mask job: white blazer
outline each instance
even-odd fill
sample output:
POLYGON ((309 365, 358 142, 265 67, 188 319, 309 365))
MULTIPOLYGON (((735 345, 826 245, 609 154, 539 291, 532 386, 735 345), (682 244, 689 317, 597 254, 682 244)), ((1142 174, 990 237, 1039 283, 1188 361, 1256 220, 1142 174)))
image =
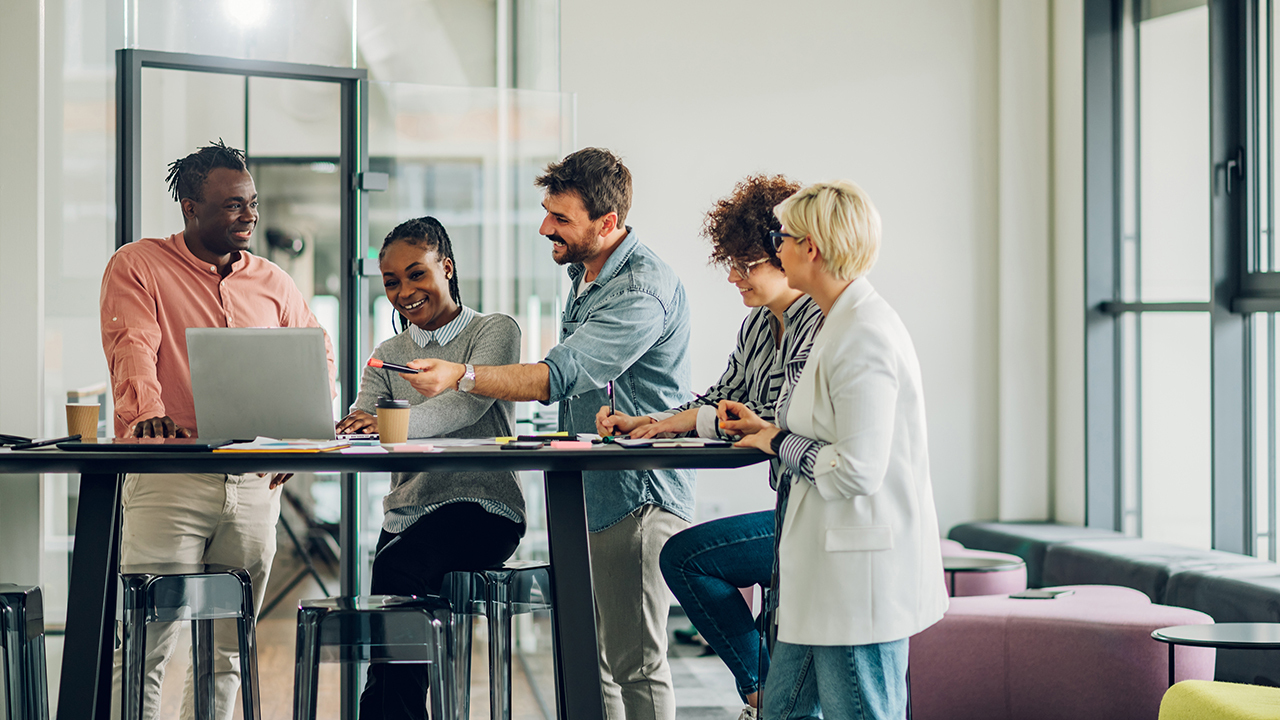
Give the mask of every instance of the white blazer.
POLYGON ((780 606, 778 610, 778 639, 792 644, 841 646, 870 644, 904 639, 940 620, 948 605, 943 575, 938 526, 929 470, 925 411, 919 365, 911 338, 898 315, 865 279, 857 279, 840 295, 814 341, 805 366, 791 394, 785 422, 791 432, 830 443, 818 452, 813 481, 798 477, 792 485, 780 542, 780 606))

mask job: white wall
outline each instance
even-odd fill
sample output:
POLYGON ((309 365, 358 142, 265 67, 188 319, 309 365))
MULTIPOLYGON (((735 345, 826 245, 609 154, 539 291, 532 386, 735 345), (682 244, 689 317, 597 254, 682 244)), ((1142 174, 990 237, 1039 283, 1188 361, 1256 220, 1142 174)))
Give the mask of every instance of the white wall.
MULTIPOLYGON (((43 6, 28 2, 6 10, 0 28, 0 83, 5 99, 0 105, 0 126, 6 129, 0 143, 0 214, 7 220, 0 224, 0 432, 30 436, 41 435, 43 358, 45 193, 44 188, 44 85, 45 75, 43 6)), ((39 476, 15 474, 0 480, 0 576, 8 583, 39 583, 40 513, 31 511, 39 506, 39 476)))
MULTIPOLYGON (((804 183, 846 176, 867 188, 884 218, 884 247, 870 280, 900 313, 914 337, 923 370, 927 397, 933 476, 942 526, 1000 513, 1000 425, 1033 421, 1040 446, 1005 464, 1031 474, 1005 481, 1033 488, 1005 502, 1018 517, 1047 513, 1049 338, 1047 97, 1028 114, 1011 111, 1023 98, 1001 96, 1001 6, 995 1, 919 0, 909 3, 730 0, 623 2, 616 0, 562 0, 562 90, 578 94, 577 144, 606 146, 620 153, 635 175, 635 203, 628 223, 678 270, 694 303, 694 386, 709 384, 721 370, 745 310, 722 277, 705 266, 706 245, 696 237, 704 211, 751 171, 783 172, 804 183), (1018 347, 1001 352, 1000 289, 1036 292, 1037 368, 1001 397, 1000 362, 1017 362, 1018 347), (1005 182, 1033 179, 1044 198, 1030 216, 1001 213, 1002 122, 1039 122, 1041 137, 1030 137, 1044 157, 1028 166, 1006 157, 1019 171, 1005 182), (1002 281, 1001 271, 1040 273, 1013 285, 1002 281), (1003 226, 1011 233, 1030 226, 1033 236, 999 237, 1003 226), (1019 243, 1032 243, 1033 249, 1020 259, 1019 243), (1012 252, 1001 260, 1001 240, 1012 252)), ((714 497, 725 513, 749 502, 764 508, 769 496, 762 480, 724 473, 703 476, 699 499, 714 497)), ((1005 12, 1013 31, 1040 33, 1017 46, 1029 57, 1050 52, 1046 1, 1028 16, 1005 12)), ((1035 87, 1035 79, 1015 78, 1014 87, 1035 87)))
POLYGON ((1084 412, 1084 236, 1083 213, 1084 172, 1083 161, 1083 0, 1053 0, 1053 284, 1054 296, 1053 319, 1054 343, 1053 370, 1053 517, 1063 523, 1083 524, 1085 519, 1084 412))

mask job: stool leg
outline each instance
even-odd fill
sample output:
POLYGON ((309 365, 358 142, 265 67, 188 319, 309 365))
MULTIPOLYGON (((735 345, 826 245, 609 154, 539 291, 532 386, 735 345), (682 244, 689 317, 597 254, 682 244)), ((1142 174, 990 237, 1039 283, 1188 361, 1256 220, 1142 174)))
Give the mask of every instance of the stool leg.
POLYGON ((491 720, 511 720, 511 643, 512 619, 507 585, 501 581, 490 583, 486 603, 486 613, 488 617, 489 628, 490 702, 490 710, 491 720))
POLYGON ((213 668, 214 644, 213 621, 206 619, 191 620, 192 646, 193 699, 194 717, 198 720, 214 720, 214 685, 213 668))
POLYGON ((294 720, 315 720, 318 689, 318 669, 320 658, 320 624, 323 617, 321 613, 307 608, 300 608, 298 612, 295 664, 294 705, 294 720))
POLYGON ((253 616, 238 618, 241 679, 241 692, 245 720, 260 720, 259 680, 256 653, 256 624, 253 616))
POLYGON ((146 637, 146 621, 144 609, 138 604, 143 594, 137 589, 126 586, 121 644, 122 662, 122 720, 141 720, 144 704, 146 637))
POLYGON ((0 641, 0 646, 4 651, 5 669, 5 693, 7 717, 25 720, 23 706, 22 667, 25 630, 25 614, 21 609, 7 605, 0 605, 0 632, 4 633, 0 641))
POLYGON ((438 617, 429 620, 432 632, 431 645, 431 660, 428 667, 429 689, 431 712, 431 720, 455 720, 456 698, 450 686, 446 662, 447 653, 445 638, 445 623, 453 617, 455 613, 449 613, 449 617, 444 618, 444 622, 438 617))
POLYGON ((472 632, 473 616, 467 613, 452 612, 450 617, 443 625, 445 632, 445 658, 441 667, 450 686, 450 691, 455 699, 456 720, 469 720, 469 701, 471 674, 472 632))
POLYGON ((471 672, 472 628, 472 593, 474 585, 471 573, 460 571, 448 574, 442 590, 447 596, 452 611, 448 618, 438 617, 443 623, 445 652, 444 663, 441 667, 454 700, 455 720, 469 720, 469 703, 471 672))
POLYGON ((23 716, 28 720, 48 720, 48 699, 45 642, 44 633, 29 639, 24 643, 23 650, 25 654, 24 665, 27 715, 23 716))

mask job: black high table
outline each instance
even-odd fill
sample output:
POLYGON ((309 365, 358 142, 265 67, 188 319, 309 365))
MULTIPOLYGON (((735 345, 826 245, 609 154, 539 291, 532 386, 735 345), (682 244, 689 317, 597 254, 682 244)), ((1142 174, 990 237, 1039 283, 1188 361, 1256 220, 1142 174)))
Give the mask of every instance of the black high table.
MULTIPOLYGON (((549 545, 553 572, 556 691, 559 720, 603 720, 582 472, 596 470, 635 470, 685 468, 739 468, 765 460, 764 452, 731 448, 625 448, 610 445, 584 450, 501 451, 497 446, 446 448, 441 452, 371 454, 84 452, 49 450, 0 452, 0 473, 80 473, 81 483, 70 582, 57 720, 105 720, 109 718, 117 584, 121 488, 124 473, 373 472, 496 471, 544 471, 549 545)), ((343 543, 354 539, 354 483, 343 482, 343 543)), ((358 594, 351 572, 343 572, 343 595, 358 594)), ((354 567, 352 548, 343 547, 346 566, 354 567)), ((343 697, 344 717, 352 699, 343 697)))

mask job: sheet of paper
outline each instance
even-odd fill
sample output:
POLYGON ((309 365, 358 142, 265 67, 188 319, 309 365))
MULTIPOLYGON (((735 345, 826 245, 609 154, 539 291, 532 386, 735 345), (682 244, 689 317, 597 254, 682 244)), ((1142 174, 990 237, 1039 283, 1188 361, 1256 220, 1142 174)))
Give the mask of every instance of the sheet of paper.
POLYGON ((349 442, 338 440, 330 440, 326 441, 298 439, 278 439, 260 436, 250 442, 229 444, 215 449, 215 452, 321 452, 335 450, 348 447, 349 442))
POLYGON ((423 438, 419 439, 410 439, 407 444, 411 445, 416 444, 424 444, 436 447, 469 447, 490 446, 499 445, 498 441, 494 438, 423 438))

